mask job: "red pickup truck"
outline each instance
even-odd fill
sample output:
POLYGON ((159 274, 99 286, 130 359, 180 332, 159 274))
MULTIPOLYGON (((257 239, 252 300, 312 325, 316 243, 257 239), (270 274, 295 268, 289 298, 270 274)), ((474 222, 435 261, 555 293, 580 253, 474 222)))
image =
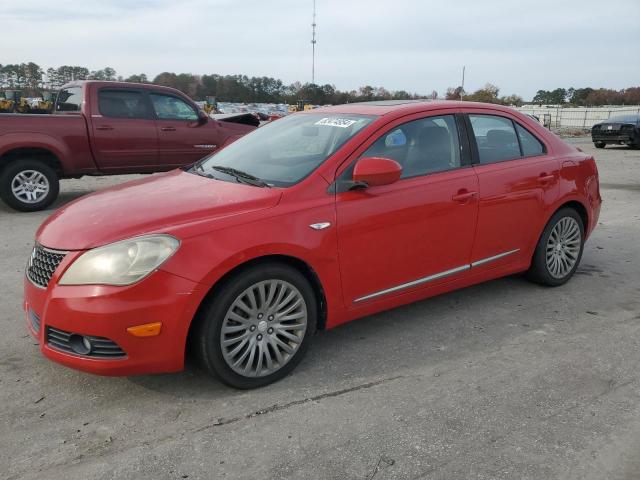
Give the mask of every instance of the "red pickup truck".
POLYGON ((219 120, 209 117, 187 96, 175 89, 145 84, 92 81, 67 83, 59 92, 53 114, 41 115, 0 114, 0 196, 9 206, 22 211, 34 211, 44 209, 54 201, 59 191, 59 178, 79 178, 84 175, 105 175, 164 171, 192 163, 256 128, 258 120, 252 125, 237 122, 238 118, 230 117, 219 120))

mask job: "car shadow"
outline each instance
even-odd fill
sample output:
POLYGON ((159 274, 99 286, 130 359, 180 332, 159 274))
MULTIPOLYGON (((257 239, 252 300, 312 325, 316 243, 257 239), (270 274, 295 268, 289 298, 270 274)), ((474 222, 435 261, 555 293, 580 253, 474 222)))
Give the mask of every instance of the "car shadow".
MULTIPOLYGON (((326 391, 328 384, 335 388, 379 377, 395 377, 400 372, 469 354, 477 349, 486 349, 490 344, 500 345, 526 330, 540 328, 548 319, 540 317, 523 325, 500 308, 491 316, 492 306, 505 304, 505 291, 514 307, 528 308, 539 303, 536 297, 549 289, 527 282, 518 274, 452 292, 366 317, 331 330, 317 333, 305 358, 289 376, 260 390, 266 390, 273 394, 295 391, 326 391), (487 312, 481 319, 475 314, 476 310, 487 312)), ((126 379, 138 386, 176 398, 207 399, 241 396, 241 391, 228 387, 199 368, 194 359, 189 357, 184 371, 179 373, 130 377, 126 379)))

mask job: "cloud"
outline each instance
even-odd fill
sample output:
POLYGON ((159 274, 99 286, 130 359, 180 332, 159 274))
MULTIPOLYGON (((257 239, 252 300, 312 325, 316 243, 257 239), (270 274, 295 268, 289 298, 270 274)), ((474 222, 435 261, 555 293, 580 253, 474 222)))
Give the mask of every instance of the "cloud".
MULTIPOLYGON (((429 0, 318 0, 316 82, 334 84, 341 89, 351 89, 365 84, 428 93, 435 89, 441 92, 460 83, 462 65, 467 65, 466 90, 472 90, 490 82, 500 86, 502 94, 517 93, 529 98, 540 88, 595 86, 622 88, 638 83, 640 63, 635 60, 639 45, 640 2, 636 0, 612 0, 604 9, 601 0, 537 0, 484 2, 471 0, 452 2, 429 0)), ((0 17, 3 28, 0 63, 34 61, 45 67, 76 63, 95 70, 109 65, 125 76, 143 72, 153 76, 163 71, 277 76, 287 82, 311 80, 311 0, 234 1, 230 0, 130 0, 76 1, 23 0, 2 8, 0 17)))

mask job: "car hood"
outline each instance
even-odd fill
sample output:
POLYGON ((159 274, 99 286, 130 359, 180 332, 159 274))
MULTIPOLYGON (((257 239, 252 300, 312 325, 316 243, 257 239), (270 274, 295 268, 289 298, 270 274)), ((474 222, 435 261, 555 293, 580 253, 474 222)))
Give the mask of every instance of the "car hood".
POLYGON ((74 201, 59 209, 42 224, 36 235, 36 241, 45 247, 61 250, 81 250, 96 247, 127 238, 150 233, 175 233, 181 226, 192 225, 198 222, 215 220, 272 207, 277 204, 281 196, 280 189, 263 188, 211 179, 179 170, 169 172, 126 183, 99 191, 74 201))

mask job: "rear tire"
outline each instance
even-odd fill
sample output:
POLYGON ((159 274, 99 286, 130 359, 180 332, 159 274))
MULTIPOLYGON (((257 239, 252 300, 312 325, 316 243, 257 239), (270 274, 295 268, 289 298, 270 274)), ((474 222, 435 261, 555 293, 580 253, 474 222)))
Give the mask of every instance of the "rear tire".
POLYGON ((24 159, 15 161, 6 166, 0 176, 0 198, 8 205, 17 211, 30 212, 42 210, 49 206, 57 198, 59 191, 59 180, 55 171, 48 165, 42 161, 30 159, 24 159))
POLYGON ((317 325, 317 306, 316 297, 310 284, 300 272, 284 263, 269 262, 244 269, 228 279, 202 308, 198 316, 191 340, 196 354, 204 368, 230 386, 241 389, 251 389, 267 385, 284 377, 294 369, 305 354, 317 325))
POLYGON ((563 208, 554 214, 545 227, 537 245, 527 277, 534 282, 549 286, 558 286, 565 283, 572 277, 580 262, 584 246, 584 227, 582 219, 578 213, 572 208, 563 208))
POLYGON ((594 142, 594 144, 596 148, 601 149, 605 148, 606 144, 607 143, 603 142, 599 141, 600 142, 594 142))

